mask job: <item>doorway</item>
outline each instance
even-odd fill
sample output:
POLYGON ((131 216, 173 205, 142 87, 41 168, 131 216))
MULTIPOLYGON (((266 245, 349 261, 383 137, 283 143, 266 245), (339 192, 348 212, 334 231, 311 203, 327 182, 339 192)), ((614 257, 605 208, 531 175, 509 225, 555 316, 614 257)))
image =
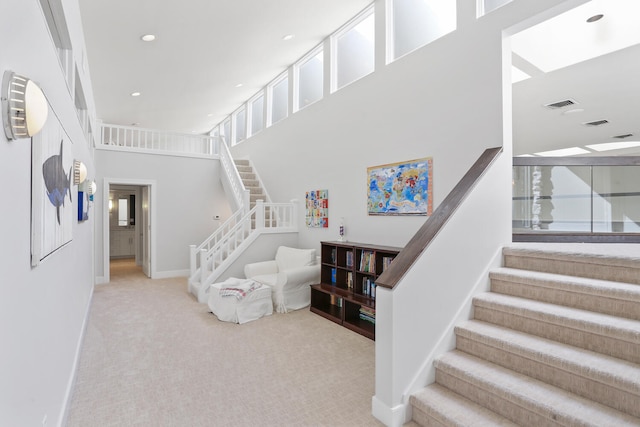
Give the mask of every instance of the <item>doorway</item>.
POLYGON ((149 278, 153 278, 155 269, 154 234, 154 216, 153 206, 155 190, 155 182, 146 180, 119 180, 105 178, 104 184, 103 235, 103 260, 104 282, 110 282, 112 261, 120 265, 124 263, 129 264, 149 278))

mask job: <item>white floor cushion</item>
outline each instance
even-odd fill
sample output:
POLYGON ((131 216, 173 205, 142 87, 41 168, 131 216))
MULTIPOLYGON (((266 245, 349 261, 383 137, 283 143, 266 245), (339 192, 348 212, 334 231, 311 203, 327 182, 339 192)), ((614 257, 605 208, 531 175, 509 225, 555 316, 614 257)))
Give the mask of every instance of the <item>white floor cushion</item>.
POLYGON ((262 317, 273 313, 273 306, 270 287, 260 284, 240 299, 233 295, 222 296, 219 290, 230 287, 241 287, 248 282, 244 279, 229 279, 225 281, 211 285, 209 294, 208 305, 212 313, 216 315, 219 320, 241 324, 258 319, 262 317))

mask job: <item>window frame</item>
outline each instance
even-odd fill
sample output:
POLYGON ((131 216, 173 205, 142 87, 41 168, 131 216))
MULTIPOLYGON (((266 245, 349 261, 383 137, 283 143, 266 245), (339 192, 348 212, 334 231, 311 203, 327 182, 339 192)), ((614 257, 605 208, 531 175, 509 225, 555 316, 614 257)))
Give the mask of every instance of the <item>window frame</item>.
POLYGON ((247 109, 246 120, 247 124, 246 139, 247 139, 255 135, 265 129, 265 106, 266 96, 265 91, 266 90, 262 89, 247 101, 247 109), (255 103, 262 96, 262 111, 261 126, 258 130, 254 132, 253 127, 253 118, 254 112, 253 107, 255 103))
POLYGON ((269 127, 289 117, 290 105, 290 94, 289 69, 280 74, 267 85, 266 96, 266 127, 269 127), (273 122, 273 94, 274 88, 284 82, 287 79, 286 85, 287 89, 287 97, 286 114, 281 118, 273 122))
POLYGON ((321 92, 321 96, 308 104, 301 106, 299 98, 300 92, 300 69, 310 61, 318 56, 321 56, 324 64, 324 42, 322 42, 307 53, 293 65, 293 113, 297 112, 323 99, 324 97, 324 66, 323 69, 323 75, 321 80, 322 84, 321 92))
POLYGON ((373 4, 366 8, 354 17, 330 36, 330 71, 330 93, 333 93, 376 71, 376 31, 377 33, 375 18, 375 5, 373 4), (362 22, 371 17, 374 19, 373 46, 373 69, 369 72, 341 86, 338 86, 338 42, 340 38, 352 30, 362 22))

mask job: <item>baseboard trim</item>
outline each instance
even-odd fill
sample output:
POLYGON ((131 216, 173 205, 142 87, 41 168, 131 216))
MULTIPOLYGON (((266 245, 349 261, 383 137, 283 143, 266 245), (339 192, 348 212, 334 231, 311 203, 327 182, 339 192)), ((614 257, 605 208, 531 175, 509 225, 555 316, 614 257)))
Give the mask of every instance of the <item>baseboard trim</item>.
POLYGON ((189 269, 184 269, 186 270, 177 270, 165 271, 159 272, 157 271, 153 273, 153 279, 160 279, 178 277, 187 277, 191 274, 189 269))
POLYGON ((375 396, 372 396, 372 415, 377 419, 388 427, 401 427, 412 418, 410 412, 411 408, 410 405, 401 404, 394 407, 390 407, 388 406, 375 396))
POLYGON ((72 371, 68 383, 63 403, 63 407, 57 425, 59 427, 67 425, 68 418, 72 394, 75 387, 76 380, 80 356, 86 334, 87 326, 93 299, 94 287, 92 287, 86 310, 79 337, 75 353, 74 362, 73 360, 72 371))

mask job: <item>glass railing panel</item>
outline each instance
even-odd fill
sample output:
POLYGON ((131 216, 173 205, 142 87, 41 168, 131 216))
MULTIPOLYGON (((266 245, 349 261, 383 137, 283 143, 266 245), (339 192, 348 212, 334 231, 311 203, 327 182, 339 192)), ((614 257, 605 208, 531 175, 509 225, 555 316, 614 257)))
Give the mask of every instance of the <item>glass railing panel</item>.
POLYGON ((513 172, 513 233, 519 233, 538 232, 573 233, 591 232, 591 166, 515 166, 513 172))
POLYGON ((640 233, 640 166, 593 166, 593 232, 621 233, 640 233))

